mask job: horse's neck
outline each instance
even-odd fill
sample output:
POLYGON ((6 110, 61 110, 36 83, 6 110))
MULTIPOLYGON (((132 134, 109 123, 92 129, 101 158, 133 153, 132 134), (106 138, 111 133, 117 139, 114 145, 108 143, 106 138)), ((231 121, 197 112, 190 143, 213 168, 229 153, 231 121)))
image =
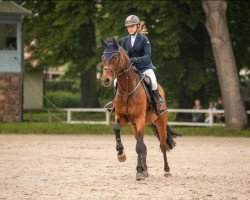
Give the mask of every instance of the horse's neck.
POLYGON ((130 66, 130 64, 128 60, 125 60, 124 63, 121 64, 124 66, 120 66, 127 70, 127 72, 125 72, 119 76, 118 77, 118 81, 120 86, 124 92, 129 93, 135 88, 138 83, 138 77, 137 75, 132 68, 132 66, 130 66))

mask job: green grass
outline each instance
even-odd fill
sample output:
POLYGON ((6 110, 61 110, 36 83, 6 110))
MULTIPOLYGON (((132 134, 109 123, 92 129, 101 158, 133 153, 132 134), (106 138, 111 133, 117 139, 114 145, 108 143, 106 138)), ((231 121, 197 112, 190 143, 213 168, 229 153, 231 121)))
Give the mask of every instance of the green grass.
MULTIPOLYGON (((0 123, 0 133, 11 133, 30 134, 28 133, 37 134, 100 134, 113 134, 112 126, 100 125, 91 125, 77 124, 55 123, 34 123, 24 122, 22 123, 0 123)), ((181 133, 185 136, 217 136, 226 137, 224 136, 233 137, 250 137, 250 128, 244 130, 238 131, 234 130, 230 130, 224 127, 214 127, 210 128, 202 127, 179 127, 174 130, 181 133)), ((129 126, 125 126, 127 127, 122 128, 122 134, 132 134, 129 126)), ((153 134, 150 128, 146 126, 146 134, 153 134)))
POLYGON ((180 132, 185 136, 212 136, 229 137, 250 137, 250 128, 249 128, 242 130, 232 130, 228 129, 225 127, 180 127, 176 128, 176 131, 180 132))

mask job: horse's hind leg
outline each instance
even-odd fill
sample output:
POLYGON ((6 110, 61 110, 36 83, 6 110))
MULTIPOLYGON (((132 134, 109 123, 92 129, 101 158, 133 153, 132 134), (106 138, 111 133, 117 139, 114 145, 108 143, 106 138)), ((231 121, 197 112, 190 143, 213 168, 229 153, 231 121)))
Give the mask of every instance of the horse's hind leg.
POLYGON ((171 176, 170 172, 170 168, 168 164, 167 157, 167 145, 166 141, 167 137, 167 125, 166 125, 164 117, 159 117, 156 124, 157 130, 159 134, 160 147, 163 154, 164 162, 164 167, 165 175, 163 176, 171 176))
POLYGON ((113 126, 113 129, 115 133, 116 141, 116 150, 118 151, 117 156, 119 161, 122 162, 126 161, 126 156, 123 150, 124 150, 124 148, 121 141, 120 130, 121 132, 121 125, 119 120, 116 120, 116 121, 113 126))

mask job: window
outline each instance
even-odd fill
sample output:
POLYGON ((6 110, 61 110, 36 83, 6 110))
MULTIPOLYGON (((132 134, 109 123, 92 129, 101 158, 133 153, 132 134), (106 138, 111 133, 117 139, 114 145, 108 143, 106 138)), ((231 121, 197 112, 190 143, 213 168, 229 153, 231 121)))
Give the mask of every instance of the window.
POLYGON ((16 51, 17 49, 17 24, 1 24, 0 22, 0 50, 16 51))

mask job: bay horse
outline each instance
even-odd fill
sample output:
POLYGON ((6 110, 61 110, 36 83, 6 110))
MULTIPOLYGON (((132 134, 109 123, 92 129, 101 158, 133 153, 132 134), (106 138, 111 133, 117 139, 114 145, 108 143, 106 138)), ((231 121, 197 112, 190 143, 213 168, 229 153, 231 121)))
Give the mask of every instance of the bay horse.
MULTIPOLYGON (((164 162, 164 169, 165 173, 164 176, 171 176, 170 169, 168 164, 166 151, 174 148, 175 144, 174 138, 181 135, 168 127, 167 122, 168 122, 167 113, 158 116, 155 111, 152 105, 148 102, 145 90, 142 84, 142 80, 134 70, 130 61, 123 48, 119 46, 114 37, 110 42, 102 39, 102 43, 105 47, 105 49, 102 58, 103 73, 102 74, 101 81, 103 86, 108 87, 112 85, 112 81, 116 76, 118 85, 114 100, 115 116, 115 122, 113 126, 113 129, 115 133, 116 141, 116 147, 118 159, 120 162, 124 162, 126 158, 120 135, 121 128, 130 122, 131 124, 132 131, 136 140, 136 150, 138 157, 136 171, 137 169, 136 180, 143 180, 148 177, 146 160, 147 152, 147 148, 143 140, 144 138, 145 124, 149 124, 160 142, 160 147, 163 154, 164 162)), ((158 84, 159 92, 164 102, 166 102, 163 88, 158 84)), ((166 104, 162 105, 166 107, 166 104)))

